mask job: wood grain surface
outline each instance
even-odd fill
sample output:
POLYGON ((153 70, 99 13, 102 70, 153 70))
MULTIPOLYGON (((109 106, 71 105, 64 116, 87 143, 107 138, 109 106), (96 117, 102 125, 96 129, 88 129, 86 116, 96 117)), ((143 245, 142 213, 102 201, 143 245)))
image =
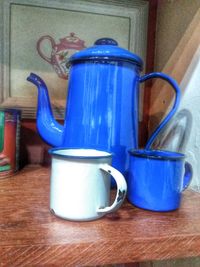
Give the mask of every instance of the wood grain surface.
POLYGON ((98 265, 128 263, 141 261, 200 256, 200 194, 190 191, 184 192, 181 209, 173 212, 159 213, 142 210, 134 207, 126 201, 123 205, 117 212, 95 221, 87 222, 70 222, 56 217, 49 212, 49 176, 50 172, 49 168, 34 166, 28 166, 16 175, 10 178, 5 178, 0 181, 0 266, 94 266, 98 265))

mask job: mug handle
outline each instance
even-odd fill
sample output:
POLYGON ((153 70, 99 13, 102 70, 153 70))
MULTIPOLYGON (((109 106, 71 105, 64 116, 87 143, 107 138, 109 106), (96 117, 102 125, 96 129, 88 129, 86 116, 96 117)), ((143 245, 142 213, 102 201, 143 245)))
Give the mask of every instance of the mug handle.
POLYGON ((193 173, 192 165, 188 162, 186 160, 185 165, 185 170, 183 182, 183 186, 182 191, 184 191, 189 186, 192 179, 193 173))
POLYGON ((116 210, 120 207, 124 200, 127 192, 127 186, 126 181, 124 177, 119 171, 107 164, 101 164, 99 168, 101 170, 106 172, 112 176, 116 182, 117 187, 117 191, 115 199, 112 205, 107 207, 102 208, 98 208, 97 211, 99 213, 108 213, 112 212, 116 210))
POLYGON ((142 82, 152 78, 158 78, 162 79, 166 81, 171 85, 175 92, 175 99, 174 104, 171 110, 165 118, 155 130, 149 139, 146 144, 145 149, 149 149, 156 137, 161 130, 167 123, 169 121, 176 111, 179 105, 180 101, 181 92, 177 83, 175 80, 166 74, 158 72, 154 72, 154 73, 147 74, 141 77, 140 77, 139 81, 142 82))

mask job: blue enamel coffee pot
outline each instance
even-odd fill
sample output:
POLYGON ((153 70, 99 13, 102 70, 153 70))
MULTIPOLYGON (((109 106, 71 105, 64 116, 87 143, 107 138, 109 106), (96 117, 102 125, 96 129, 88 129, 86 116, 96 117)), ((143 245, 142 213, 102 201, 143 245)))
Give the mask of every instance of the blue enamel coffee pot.
POLYGON ((53 117, 47 88, 43 80, 35 74, 31 73, 27 79, 38 87, 37 127, 37 128, 44 141, 54 147, 83 148, 92 148, 107 151, 113 153, 113 166, 124 174, 128 168, 128 149, 138 148, 138 125, 139 87, 140 83, 152 78, 160 78, 165 80, 170 83, 176 94, 174 103, 170 112, 153 133, 147 143, 146 148, 149 148, 157 135, 165 124, 169 121, 177 109, 180 99, 180 91, 175 80, 165 74, 156 72, 142 76, 139 76, 143 66, 141 58, 127 50, 119 47, 115 40, 108 38, 103 38, 96 41, 94 46, 75 53, 69 60, 70 67, 67 102, 64 125, 59 124, 53 117))

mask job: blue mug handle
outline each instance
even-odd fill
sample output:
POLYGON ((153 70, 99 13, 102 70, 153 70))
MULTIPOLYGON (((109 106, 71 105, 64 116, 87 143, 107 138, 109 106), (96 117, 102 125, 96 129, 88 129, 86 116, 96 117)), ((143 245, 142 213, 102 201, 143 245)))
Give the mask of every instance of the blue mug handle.
POLYGON ((154 72, 154 73, 147 74, 141 77, 140 77, 139 81, 142 82, 152 78, 160 78, 166 81, 171 85, 175 92, 176 93, 175 98, 174 104, 170 112, 155 130, 149 139, 146 144, 145 149, 149 149, 156 137, 161 130, 168 122, 172 117, 176 111, 178 107, 180 102, 181 92, 177 83, 175 80, 166 74, 158 72, 154 72))
POLYGON ((193 173, 192 165, 188 162, 186 160, 185 165, 185 170, 183 182, 183 186, 182 191, 184 191, 189 186, 192 179, 193 173))

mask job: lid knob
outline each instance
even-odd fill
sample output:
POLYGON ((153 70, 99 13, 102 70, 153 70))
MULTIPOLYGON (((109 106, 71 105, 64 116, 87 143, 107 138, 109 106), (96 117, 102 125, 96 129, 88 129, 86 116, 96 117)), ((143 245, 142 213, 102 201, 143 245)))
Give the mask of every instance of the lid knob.
POLYGON ((106 38, 101 38, 97 40, 96 40, 94 44, 97 45, 112 45, 117 46, 118 44, 116 40, 115 42, 115 40, 111 38, 108 38, 104 37, 106 38))

